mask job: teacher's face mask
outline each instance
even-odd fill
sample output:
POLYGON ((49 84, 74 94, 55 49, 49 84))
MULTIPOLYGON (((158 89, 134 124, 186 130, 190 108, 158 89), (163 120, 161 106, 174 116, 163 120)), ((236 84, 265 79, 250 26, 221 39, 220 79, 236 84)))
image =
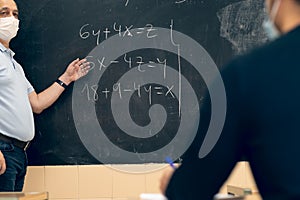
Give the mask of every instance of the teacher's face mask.
MULTIPOLYGON (((279 8, 281 3, 281 0, 275 0, 275 2, 272 6, 268 17, 264 20, 263 25, 263 27, 267 35, 270 40, 273 40, 279 37, 281 33, 280 32, 277 28, 275 24, 275 20, 278 13, 279 8)), ((267 7, 266 5, 265 8, 267 7)))
POLYGON ((17 35, 17 34, 19 27, 19 20, 17 19, 13 16, 10 17, 0 18, 0 39, 4 40, 4 41, 8 42, 17 35))

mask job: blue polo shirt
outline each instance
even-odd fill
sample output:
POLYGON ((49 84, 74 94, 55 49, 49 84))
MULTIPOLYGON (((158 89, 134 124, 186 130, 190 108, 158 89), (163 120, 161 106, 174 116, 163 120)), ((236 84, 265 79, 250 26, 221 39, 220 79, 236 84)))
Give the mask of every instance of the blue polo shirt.
POLYGON ((28 141, 33 139, 34 135, 34 121, 33 114, 28 95, 35 90, 26 78, 23 70, 20 64, 19 64, 13 59, 14 53, 12 50, 5 48, 0 42, 0 133, 17 139, 23 141, 28 141))

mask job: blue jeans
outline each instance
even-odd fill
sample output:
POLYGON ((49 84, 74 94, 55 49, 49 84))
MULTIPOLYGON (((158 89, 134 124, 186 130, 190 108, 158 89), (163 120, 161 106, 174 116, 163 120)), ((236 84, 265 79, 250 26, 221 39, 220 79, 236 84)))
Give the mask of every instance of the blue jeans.
POLYGON ((26 175, 27 163, 27 159, 26 152, 22 149, 13 145, 13 144, 5 142, 0 140, 0 149, 2 153, 4 156, 6 164, 6 170, 4 174, 0 175, 0 192, 9 192, 7 191, 14 192, 21 192, 23 188, 25 175, 26 175))

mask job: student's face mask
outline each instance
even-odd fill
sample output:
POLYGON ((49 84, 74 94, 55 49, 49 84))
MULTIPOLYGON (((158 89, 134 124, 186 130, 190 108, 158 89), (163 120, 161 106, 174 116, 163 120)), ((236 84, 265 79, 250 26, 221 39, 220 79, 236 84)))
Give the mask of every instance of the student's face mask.
POLYGON ((0 18, 0 39, 2 39, 4 41, 8 42, 17 35, 17 34, 19 27, 19 20, 12 16, 10 17, 0 18))
MULTIPOLYGON (((280 6, 281 0, 275 0, 275 1, 271 8, 270 13, 266 19, 265 19, 263 23, 263 27, 267 35, 270 40, 273 40, 279 37, 281 33, 280 32, 277 28, 275 24, 275 20, 278 13, 279 8, 280 6)), ((266 6, 265 7, 266 9, 266 6)))

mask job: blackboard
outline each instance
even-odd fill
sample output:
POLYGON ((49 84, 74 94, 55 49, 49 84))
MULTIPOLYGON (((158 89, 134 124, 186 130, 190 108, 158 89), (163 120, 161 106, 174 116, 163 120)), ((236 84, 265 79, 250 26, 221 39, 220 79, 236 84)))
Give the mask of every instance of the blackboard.
POLYGON ((217 70, 235 55, 242 53, 266 41, 266 37, 261 28, 264 16, 263 9, 263 1, 250 0, 91 0, 16 0, 20 14, 20 29, 18 35, 12 42, 11 47, 16 53, 15 58, 21 63, 28 78, 38 93, 53 83, 65 69, 69 62, 78 57, 87 57, 92 64, 92 69, 86 77, 71 85, 54 105, 39 115, 35 115, 36 135, 28 152, 30 165, 40 165, 141 163, 164 162, 164 157, 170 156, 174 159, 180 158, 193 140, 194 134, 198 127, 199 110, 210 75, 210 68, 217 70))

